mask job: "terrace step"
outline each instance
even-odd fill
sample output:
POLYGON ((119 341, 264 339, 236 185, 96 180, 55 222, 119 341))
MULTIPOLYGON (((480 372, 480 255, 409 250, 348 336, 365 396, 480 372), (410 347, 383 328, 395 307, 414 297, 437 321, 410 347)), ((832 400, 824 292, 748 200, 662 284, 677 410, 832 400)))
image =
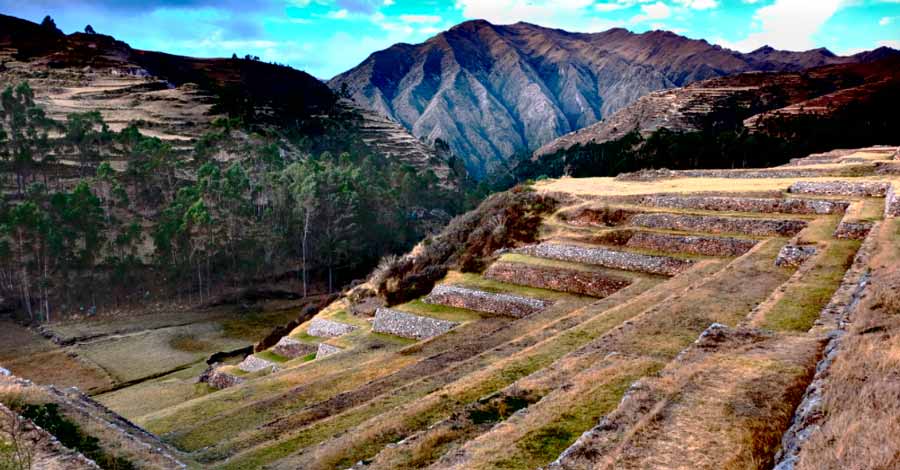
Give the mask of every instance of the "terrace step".
POLYGON ((499 261, 492 264, 490 268, 483 274, 485 278, 507 283, 602 298, 612 294, 632 283, 629 279, 615 277, 602 273, 545 266, 538 266, 521 263, 516 263, 499 261))
POLYGON ((683 253, 700 255, 729 257, 738 256, 752 249, 758 242, 757 240, 726 237, 672 234, 638 231, 631 236, 625 246, 635 248, 639 248, 672 253, 683 253))
POLYGON ((629 223, 633 226, 646 228, 713 233, 735 233, 756 236, 776 236, 789 237, 795 235, 808 226, 807 221, 784 219, 770 219, 731 217, 685 214, 659 213, 640 213, 630 218, 629 223))
POLYGON ((680 273, 694 263, 690 260, 662 256, 641 254, 594 247, 588 247, 550 243, 544 243, 528 246, 513 250, 513 252, 542 258, 546 258, 601 266, 629 271, 638 271, 652 274, 672 276, 680 273))
POLYGON ((703 196, 645 196, 639 199, 640 204, 656 207, 720 211, 763 213, 811 214, 822 215, 842 213, 848 208, 849 202, 845 201, 792 198, 763 198, 741 197, 703 196))
POLYGON ((543 310, 551 303, 547 301, 524 296, 509 294, 489 292, 456 285, 441 284, 434 287, 431 293, 422 300, 427 303, 466 309, 475 311, 520 318, 543 310))
POLYGON ((412 339, 422 340, 441 335, 459 325, 459 323, 422 316, 387 308, 377 308, 373 328, 374 332, 390 334, 412 339))
POLYGON ((781 336, 755 329, 734 329, 714 323, 702 333, 698 339, 663 370, 659 376, 642 379, 633 385, 614 411, 608 414, 592 429, 584 434, 547 468, 554 470, 590 468, 601 469, 643 469, 647 468, 722 469, 733 463, 766 461, 773 456, 767 454, 775 445, 748 447, 745 442, 769 442, 778 435, 767 430, 787 427, 791 418, 789 406, 800 399, 796 385, 805 381, 814 366, 819 344, 816 338, 800 336, 781 336), (769 403, 788 403, 788 407, 770 406, 769 403))

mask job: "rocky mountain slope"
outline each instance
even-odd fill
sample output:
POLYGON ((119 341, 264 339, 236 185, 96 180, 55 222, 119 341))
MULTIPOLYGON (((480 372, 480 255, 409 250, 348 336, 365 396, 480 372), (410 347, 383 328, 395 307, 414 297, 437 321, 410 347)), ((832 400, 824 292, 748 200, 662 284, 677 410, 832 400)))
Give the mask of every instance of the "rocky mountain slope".
POLYGON ((635 130, 646 136, 661 127, 675 131, 697 131, 712 125, 736 125, 741 123, 751 130, 761 131, 766 120, 773 117, 786 118, 808 115, 828 116, 848 105, 865 103, 875 94, 897 86, 900 81, 900 53, 887 47, 871 52, 862 63, 829 65, 798 72, 747 73, 696 82, 681 88, 653 92, 643 97, 604 120, 560 137, 544 145, 534 152, 536 158, 580 145, 616 140, 635 130))
POLYGON ((375 53, 353 69, 333 78, 328 84, 335 90, 346 89, 358 103, 397 120, 418 137, 430 141, 441 139, 448 142, 454 153, 464 158, 471 172, 481 175, 515 153, 535 149, 557 137, 592 124, 654 91, 683 86, 695 81, 749 71, 796 71, 815 66, 860 61, 865 56, 839 57, 824 49, 792 53, 764 47, 747 55, 659 30, 637 35, 621 28, 594 34, 571 33, 524 23, 496 26, 485 21, 470 21, 459 25, 418 45, 399 44, 375 53))

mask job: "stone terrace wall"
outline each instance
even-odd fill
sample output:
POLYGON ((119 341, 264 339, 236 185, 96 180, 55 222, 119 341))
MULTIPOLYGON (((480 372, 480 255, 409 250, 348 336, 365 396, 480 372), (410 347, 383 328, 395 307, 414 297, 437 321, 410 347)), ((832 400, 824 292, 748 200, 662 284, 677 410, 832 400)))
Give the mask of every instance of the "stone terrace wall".
POLYGON ((311 321, 307 328, 307 334, 318 337, 326 337, 326 338, 342 336, 355 330, 355 326, 350 325, 343 323, 325 319, 316 318, 311 321))
POLYGON ((231 387, 243 383, 244 379, 241 377, 236 376, 223 371, 218 368, 214 368, 207 373, 200 377, 200 381, 205 382, 212 387, 219 390, 231 387))
POLYGON ((857 170, 858 165, 835 168, 787 168, 783 167, 768 169, 722 169, 688 170, 651 169, 621 174, 615 178, 621 181, 648 181, 673 178, 723 178, 746 179, 775 178, 805 178, 834 176, 853 176, 857 170))
POLYGON ((385 333, 403 337, 421 340, 426 339, 443 334, 459 324, 455 322, 420 316, 388 308, 377 308, 372 331, 380 333, 385 333))
POLYGON ((727 257, 743 255, 757 244, 756 240, 725 237, 718 237, 687 235, 680 235, 646 232, 635 232, 625 246, 675 253, 685 253, 712 256, 723 256, 727 257))
POLYGON ((422 300, 427 303, 443 305, 483 312, 520 318, 541 311, 550 303, 546 301, 522 296, 481 291, 460 286, 442 284, 436 286, 429 295, 422 300))
POLYGON ((656 207, 721 211, 772 213, 810 214, 822 215, 844 212, 849 205, 848 201, 817 200, 813 199, 787 198, 782 199, 776 198, 726 197, 716 196, 645 196, 640 199, 640 203, 656 207))
POLYGON ((281 356, 292 358, 302 357, 317 352, 317 346, 313 344, 301 342, 301 341, 285 336, 272 348, 272 352, 281 356))
POLYGON ((897 190, 897 185, 892 185, 888 190, 885 197, 885 207, 884 218, 900 216, 900 194, 897 190))
POLYGON ((485 278, 513 284, 528 286, 603 298, 629 285, 631 281, 621 278, 617 278, 600 273, 570 269, 528 265, 519 263, 496 262, 484 274, 485 278))
MULTIPOLYGON (((0 419, 4 422, 15 422, 18 427, 17 432, 19 432, 25 446, 29 446, 32 453, 31 469, 97 470, 101 468, 93 461, 76 451, 68 448, 61 444, 57 438, 42 428, 36 425, 30 420, 19 417, 18 421, 7 418, 15 416, 15 412, 0 403, 0 419)), ((0 462, 0 464, 7 464, 1 468, 19 468, 12 462, 0 462)))
POLYGON ((274 371, 278 369, 277 365, 270 361, 258 357, 254 355, 248 355, 238 366, 239 369, 248 372, 255 372, 267 369, 274 371))
POLYGON ((814 246, 804 246, 789 244, 782 247, 776 259, 775 264, 776 266, 785 267, 798 267, 815 254, 817 250, 814 246))
POLYGON ((757 236, 794 236, 807 226, 807 222, 798 220, 739 218, 683 214, 651 213, 644 213, 633 216, 630 221, 631 225, 641 227, 674 230, 693 231, 712 233, 738 233, 757 236))
POLYGON ((866 238, 873 225, 873 222, 867 222, 851 220, 847 220, 846 215, 839 224, 834 233, 834 237, 840 239, 853 239, 860 240, 866 238))
POLYGON ((662 256, 657 256, 610 250, 602 248, 591 248, 572 245, 564 245, 548 243, 528 246, 515 250, 515 252, 532 256, 589 264, 630 271, 636 271, 669 276, 675 275, 692 265, 693 261, 662 256))
POLYGON ((891 184, 884 182, 861 182, 839 181, 811 182, 809 181, 798 181, 791 185, 788 191, 792 193, 826 195, 860 196, 869 197, 883 197, 887 192, 891 184))
POLYGON ((320 343, 317 350, 315 359, 320 359, 343 351, 343 349, 337 346, 332 345, 324 343, 320 343))

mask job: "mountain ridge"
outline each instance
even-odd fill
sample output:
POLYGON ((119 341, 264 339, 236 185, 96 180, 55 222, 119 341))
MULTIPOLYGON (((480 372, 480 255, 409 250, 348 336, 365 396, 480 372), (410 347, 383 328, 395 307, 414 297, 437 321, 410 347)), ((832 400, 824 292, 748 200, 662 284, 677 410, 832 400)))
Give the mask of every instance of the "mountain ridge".
POLYGON ((481 19, 459 24, 417 45, 401 43, 374 53, 356 67, 327 81, 334 90, 344 89, 361 105, 389 116, 425 141, 445 140, 454 153, 463 157, 470 171, 481 176, 516 153, 533 150, 555 138, 594 123, 652 91, 683 86, 699 80, 749 71, 796 71, 816 66, 865 60, 865 53, 855 56, 837 56, 827 49, 793 52, 762 48, 745 55, 699 39, 690 39, 671 32, 658 30, 637 34, 619 27, 597 33, 570 32, 522 22, 498 26, 481 19))

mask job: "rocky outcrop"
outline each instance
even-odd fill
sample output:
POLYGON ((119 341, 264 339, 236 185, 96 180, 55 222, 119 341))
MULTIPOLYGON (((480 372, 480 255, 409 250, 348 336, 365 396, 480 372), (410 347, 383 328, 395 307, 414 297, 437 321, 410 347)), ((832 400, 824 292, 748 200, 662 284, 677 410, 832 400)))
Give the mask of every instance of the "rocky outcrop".
POLYGON ((4 368, 0 367, 0 376, 10 376, 12 375, 10 371, 4 368))
POLYGON ((326 338, 337 337, 347 334, 357 329, 357 327, 343 323, 326 319, 316 318, 311 321, 307 328, 307 334, 313 336, 326 338))
POLYGON ((421 316, 387 308, 379 308, 376 312, 373 328, 373 332, 390 334, 407 338, 422 340, 443 334, 457 326, 457 322, 443 320, 421 316))
POLYGON ((537 266, 518 263, 496 262, 484 274, 485 278, 507 283, 591 296, 600 298, 608 296, 629 285, 629 280, 595 272, 559 268, 543 266, 537 266))
POLYGON ((684 214, 654 213, 644 213, 633 216, 629 222, 633 226, 659 229, 689 231, 712 233, 737 233, 756 236, 794 236, 807 226, 807 222, 799 220, 725 217, 684 214))
POLYGON ((373 54, 356 67, 328 81, 335 91, 346 86, 355 101, 400 123, 418 137, 433 143, 437 138, 447 142, 454 154, 463 156, 470 171, 479 176, 519 151, 535 149, 562 135, 595 123, 652 91, 681 86, 697 80, 753 70, 800 70, 811 66, 858 60, 815 52, 757 56, 729 51, 710 44, 658 30, 637 35, 619 28, 596 34, 574 34, 529 24, 496 25, 480 20, 463 23, 418 45, 399 44, 373 54))
POLYGON ((788 191, 792 193, 824 195, 856 196, 867 197, 884 197, 890 187, 890 183, 884 182, 861 182, 839 181, 799 181, 794 183, 789 187, 788 191))
POLYGON ((611 250, 603 248, 586 247, 574 245, 566 245, 550 243, 542 243, 517 249, 513 252, 544 258, 554 259, 602 266, 610 268, 672 276, 677 274, 692 265, 692 261, 663 256, 646 255, 628 252, 611 250))
POLYGON ((449 306, 482 312, 519 318, 541 311, 551 303, 549 301, 516 295, 488 292, 455 285, 440 284, 434 287, 431 293, 422 300, 427 303, 449 306))
POLYGON ((311 354, 316 353, 317 347, 315 344, 305 343, 291 337, 285 336, 272 348, 272 352, 281 356, 291 358, 296 358, 305 356, 311 354))
POLYGON ((762 213, 816 214, 820 215, 844 212, 850 203, 846 201, 822 200, 794 198, 761 198, 739 197, 699 196, 646 196, 640 199, 640 203, 656 207, 718 211, 753 212, 762 213))
POLYGON ((247 372, 256 372, 266 370, 274 372, 274 371, 278 370, 278 366, 273 362, 266 360, 254 355, 248 355, 237 367, 241 370, 247 372))
POLYGON ((798 267, 814 255, 818 250, 813 246, 805 246, 790 244, 783 246, 775 260, 775 265, 781 267, 798 267))
POLYGON ((343 348, 325 343, 319 343, 317 350, 315 359, 321 359, 328 356, 342 352, 343 348))
POLYGON ((689 235, 682 235, 648 232, 635 232, 629 239, 625 246, 672 253, 682 253, 712 256, 722 256, 729 257, 744 254, 756 245, 756 240, 725 237, 720 237, 689 235))

